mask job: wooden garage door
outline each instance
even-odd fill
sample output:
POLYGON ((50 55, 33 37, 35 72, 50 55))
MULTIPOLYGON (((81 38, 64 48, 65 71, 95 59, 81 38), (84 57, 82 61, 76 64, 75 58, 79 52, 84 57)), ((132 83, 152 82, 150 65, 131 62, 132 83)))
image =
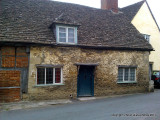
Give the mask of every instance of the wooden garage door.
POLYGON ((0 102, 11 102, 20 101, 20 71, 10 70, 0 70, 0 102))

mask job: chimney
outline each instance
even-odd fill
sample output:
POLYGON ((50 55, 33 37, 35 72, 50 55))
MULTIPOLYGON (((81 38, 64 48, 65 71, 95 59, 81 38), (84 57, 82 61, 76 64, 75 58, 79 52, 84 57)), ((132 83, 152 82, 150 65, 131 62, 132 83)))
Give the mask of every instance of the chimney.
POLYGON ((118 13, 118 0, 101 0, 101 9, 107 10, 111 10, 116 13, 118 13))

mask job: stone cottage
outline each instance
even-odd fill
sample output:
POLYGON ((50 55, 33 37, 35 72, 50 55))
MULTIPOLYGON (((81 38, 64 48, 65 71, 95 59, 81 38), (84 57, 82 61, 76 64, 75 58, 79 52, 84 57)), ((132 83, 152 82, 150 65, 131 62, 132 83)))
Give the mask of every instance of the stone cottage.
MULTIPOLYGON (((123 94, 130 93, 147 92, 149 88, 149 55, 153 48, 136 29, 122 12, 118 11, 118 4, 114 4, 117 0, 109 4, 111 9, 107 10, 97 9, 79 5, 45 0, 1 0, 0 3, 0 78, 0 101, 18 101, 22 99, 36 100, 68 98, 73 97, 73 98, 89 96, 105 96, 115 94, 123 94)), ((108 4, 108 0, 106 0, 105 4, 108 4)))

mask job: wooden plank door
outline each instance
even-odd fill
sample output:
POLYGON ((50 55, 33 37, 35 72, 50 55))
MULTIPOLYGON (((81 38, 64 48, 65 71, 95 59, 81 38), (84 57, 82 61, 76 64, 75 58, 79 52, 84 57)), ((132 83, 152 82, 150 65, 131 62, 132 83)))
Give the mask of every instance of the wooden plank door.
POLYGON ((77 95, 78 97, 85 96, 94 96, 94 77, 93 72, 94 68, 93 67, 85 66, 80 66, 78 77, 78 82, 77 86, 78 84, 77 88, 78 86, 77 91, 77 95))

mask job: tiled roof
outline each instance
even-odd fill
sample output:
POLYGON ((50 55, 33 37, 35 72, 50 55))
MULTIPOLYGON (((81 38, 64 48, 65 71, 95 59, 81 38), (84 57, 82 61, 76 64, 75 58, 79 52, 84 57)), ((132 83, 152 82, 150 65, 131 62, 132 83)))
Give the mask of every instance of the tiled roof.
POLYGON ((126 15, 129 19, 131 22, 132 20, 139 10, 145 1, 143 1, 145 0, 141 1, 137 3, 130 5, 121 9, 126 15))
POLYGON ((0 0, 0 42, 12 42, 33 43, 40 44, 57 45, 56 42, 55 36, 53 32, 50 28, 51 24, 55 22, 64 22, 70 24, 76 24, 80 25, 78 28, 78 46, 95 47, 102 48, 131 49, 152 50, 151 46, 136 29, 130 22, 126 16, 122 13, 116 14, 106 10, 97 9, 79 5, 59 2, 52 1, 46 0, 0 0))
POLYGON ((159 27, 157 22, 153 14, 147 1, 148 0, 145 0, 141 1, 132 5, 130 5, 121 9, 120 10, 124 12, 131 22, 135 16, 143 4, 145 1, 151 14, 157 26, 157 27, 159 30, 160 32, 160 27, 159 27))

